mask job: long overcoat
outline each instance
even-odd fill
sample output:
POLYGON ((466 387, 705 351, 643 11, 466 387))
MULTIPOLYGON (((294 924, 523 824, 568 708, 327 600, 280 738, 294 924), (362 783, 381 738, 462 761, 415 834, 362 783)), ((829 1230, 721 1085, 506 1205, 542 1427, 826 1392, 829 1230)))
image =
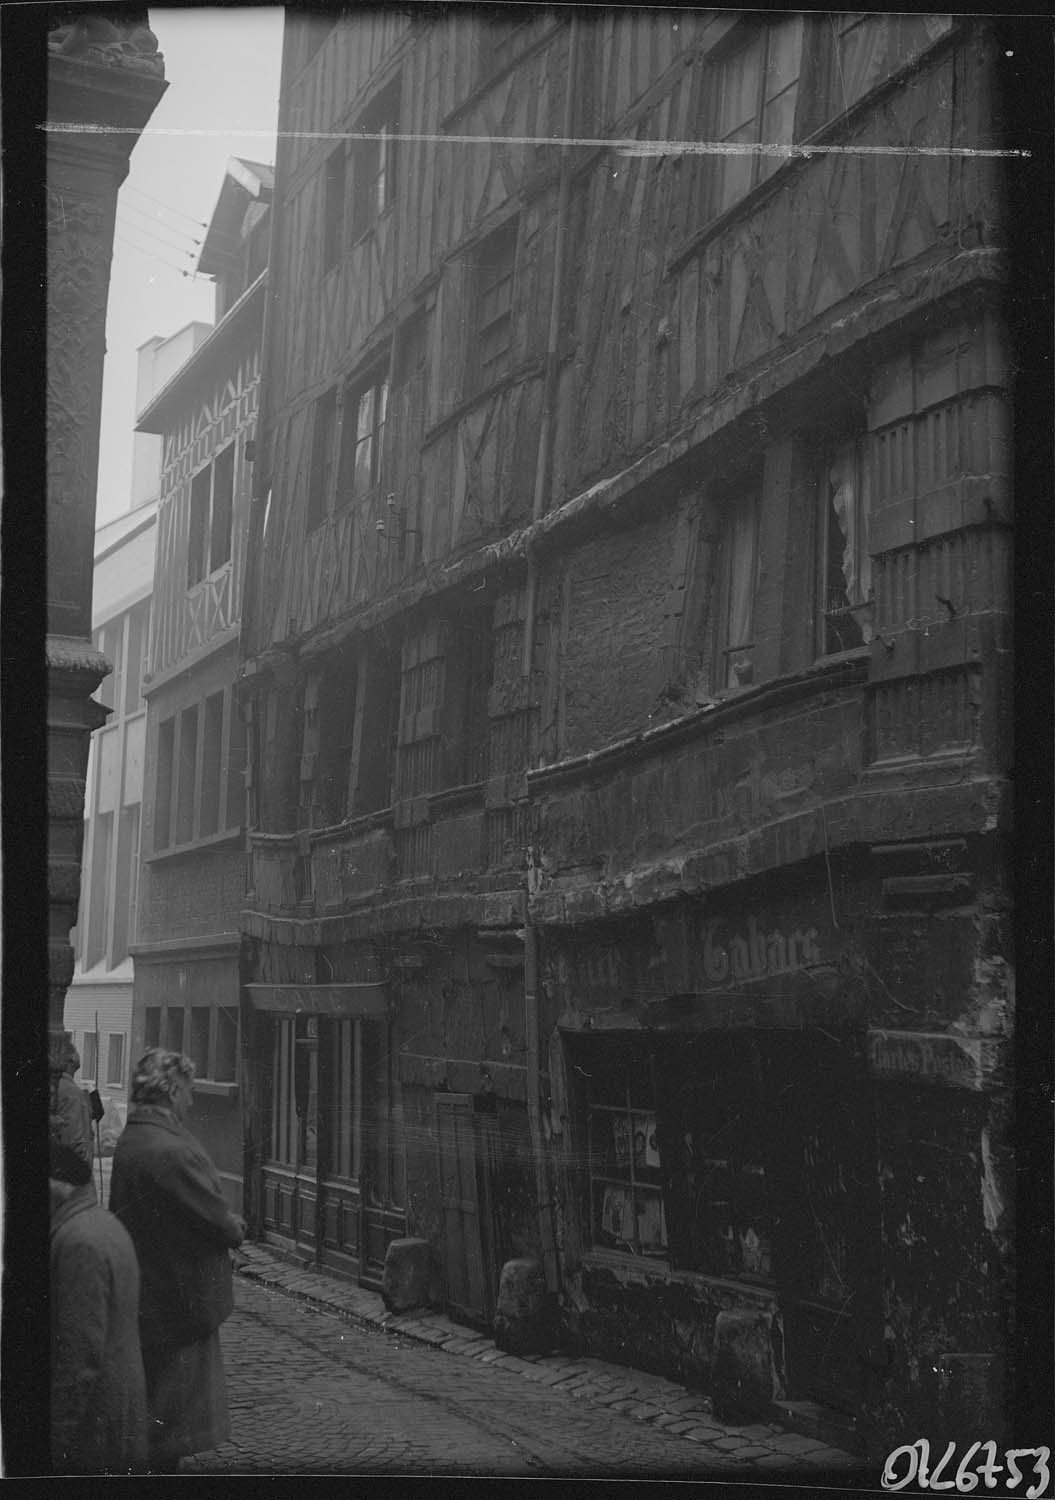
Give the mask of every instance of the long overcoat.
POLYGON ((147 1456, 147 1405, 138 1327, 139 1273, 131 1238, 118 1220, 99 1205, 92 1183, 78 1188, 52 1211, 50 1241, 51 1397, 51 1446, 53 1467, 57 1473, 123 1473, 143 1467, 147 1456))
POLYGON ((217 1329, 233 1310, 232 1272, 228 1250, 242 1242, 242 1227, 229 1210, 214 1167, 203 1147, 170 1110, 154 1105, 134 1105, 115 1149, 109 1203, 132 1237, 139 1260, 141 1280, 140 1331, 143 1350, 192 1344, 217 1329))

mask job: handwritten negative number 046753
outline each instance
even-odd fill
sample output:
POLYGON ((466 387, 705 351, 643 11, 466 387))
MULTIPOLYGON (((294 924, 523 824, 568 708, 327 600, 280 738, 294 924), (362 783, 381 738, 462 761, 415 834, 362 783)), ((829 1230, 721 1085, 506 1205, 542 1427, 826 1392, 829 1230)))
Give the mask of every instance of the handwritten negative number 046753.
POLYGON ((989 1491, 1002 1482, 1002 1489, 1015 1492, 1031 1469, 1036 1478, 1023 1492, 1027 1500, 1050 1494, 1049 1447, 1004 1450, 1004 1464, 997 1463, 997 1447, 993 1439, 972 1444, 954 1468, 956 1443, 949 1442, 943 1455, 930 1468, 930 1445, 928 1439, 918 1439, 893 1450, 887 1457, 881 1478, 883 1489, 897 1491, 914 1482, 921 1489, 967 1493, 977 1488, 981 1481, 989 1491), (1019 1460, 1032 1460, 1025 1475, 1019 1460))

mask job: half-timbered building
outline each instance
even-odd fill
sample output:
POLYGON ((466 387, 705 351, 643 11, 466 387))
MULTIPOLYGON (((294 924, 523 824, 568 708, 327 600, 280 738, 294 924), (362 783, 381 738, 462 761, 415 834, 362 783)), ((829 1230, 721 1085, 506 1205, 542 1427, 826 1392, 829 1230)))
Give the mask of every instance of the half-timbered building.
POLYGON ((259 376, 272 167, 233 157, 227 169, 197 264, 200 272, 215 278, 217 323, 140 413, 136 431, 161 437, 161 472, 152 620, 144 688, 147 710, 139 921, 135 954, 132 1058, 159 1044, 190 1054, 196 1065, 194 1129, 208 1148, 233 1207, 241 1208, 243 1171, 239 1055, 239 916, 244 894, 244 737, 235 688, 259 376))
POLYGON ((435 1246, 448 1309, 487 1324, 504 1260, 537 1257, 578 1347, 699 1383, 729 1408, 821 1413, 888 1435, 967 1409, 987 1432, 998 1422, 1009 1274, 1008 1054, 1013 990, 1007 889, 1010 441, 994 39, 988 23, 949 16, 544 10, 288 18, 284 50, 261 424, 242 637, 250 790, 246 913, 246 1194, 257 1233, 323 1265, 376 1283, 391 1240, 412 1234, 435 1246))

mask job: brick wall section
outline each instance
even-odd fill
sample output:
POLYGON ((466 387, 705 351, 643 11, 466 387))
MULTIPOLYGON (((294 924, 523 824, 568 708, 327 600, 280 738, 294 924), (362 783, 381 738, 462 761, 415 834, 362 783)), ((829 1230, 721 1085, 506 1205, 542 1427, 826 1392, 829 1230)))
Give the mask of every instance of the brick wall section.
POLYGON ((245 857, 241 850, 225 848, 213 851, 202 850, 155 863, 141 884, 139 934, 140 943, 179 937, 202 936, 226 932, 237 932, 245 893, 245 857))
POLYGON ((674 544, 678 534, 675 515, 671 511, 657 520, 596 539, 571 557, 564 671, 564 756, 573 756, 648 727, 670 673, 668 619, 673 575, 679 570, 674 544))

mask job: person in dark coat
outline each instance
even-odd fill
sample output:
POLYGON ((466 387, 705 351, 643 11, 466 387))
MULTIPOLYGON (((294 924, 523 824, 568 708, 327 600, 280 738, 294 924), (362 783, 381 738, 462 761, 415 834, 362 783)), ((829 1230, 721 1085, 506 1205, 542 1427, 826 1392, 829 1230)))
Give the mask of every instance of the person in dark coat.
POLYGON ((229 1436, 230 1426, 218 1329, 234 1308, 229 1250, 242 1243, 245 1222, 228 1209, 214 1166, 203 1148, 182 1122, 192 1099, 194 1063, 187 1057, 155 1047, 141 1058, 133 1079, 128 1120, 114 1153, 109 1206, 128 1230, 139 1258, 141 1281, 139 1325, 150 1415, 150 1469, 177 1472, 180 1457, 214 1448, 229 1436))
POLYGON ((93 1125, 92 1108, 87 1094, 76 1084, 74 1076, 81 1066, 81 1059, 72 1041, 67 1040, 61 1057, 63 1068, 56 1082, 54 1104, 54 1111, 61 1124, 61 1144, 70 1148, 91 1169, 93 1158, 93 1125))
POLYGON ((89 1170, 75 1150, 59 1141, 57 1129, 51 1139, 50 1184, 51 1455, 53 1471, 58 1474, 143 1473, 147 1456, 147 1412, 145 1378, 138 1331, 139 1271, 131 1238, 118 1220, 99 1205, 89 1170))

